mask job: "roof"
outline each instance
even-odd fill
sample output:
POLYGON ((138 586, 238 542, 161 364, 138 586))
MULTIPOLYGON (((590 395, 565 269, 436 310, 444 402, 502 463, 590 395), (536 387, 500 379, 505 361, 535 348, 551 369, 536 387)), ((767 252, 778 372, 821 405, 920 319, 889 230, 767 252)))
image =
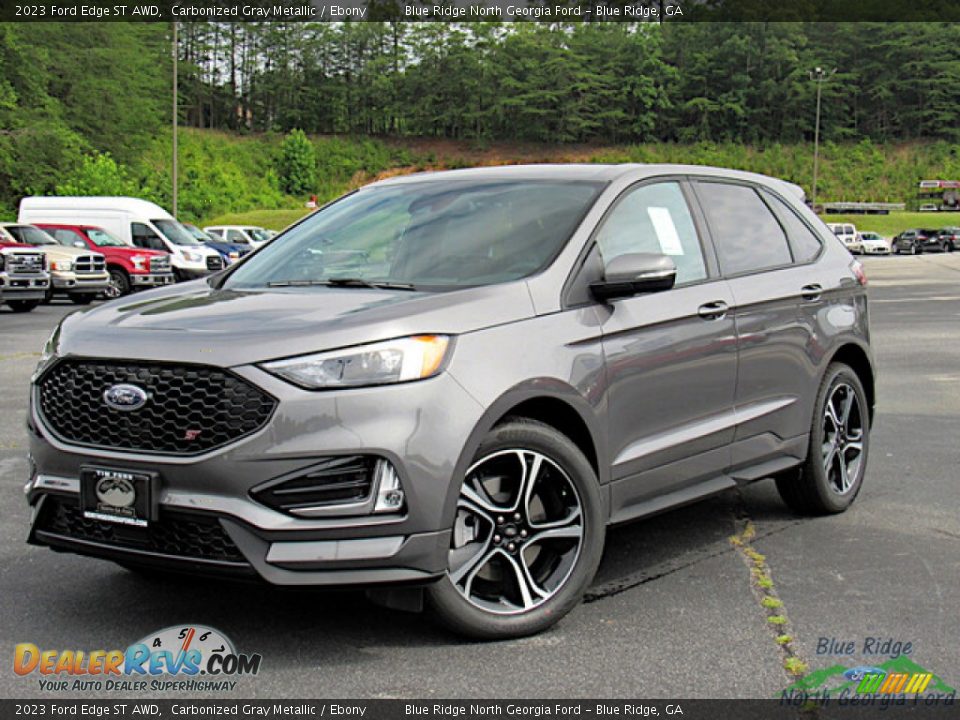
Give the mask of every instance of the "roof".
POLYGON ((24 198, 21 202, 20 209, 21 213, 25 210, 78 210, 123 211, 133 213, 148 218, 168 219, 172 217, 166 210, 156 204, 140 198, 113 196, 33 196, 24 198))
POLYGON ((492 180, 509 179, 610 182, 629 175, 637 179, 665 175, 688 175, 711 176, 745 180, 779 187, 782 191, 795 197, 804 198, 804 192, 800 186, 777 178, 744 171, 709 166, 676 164, 641 164, 637 163, 609 164, 536 164, 491 166, 453 170, 423 172, 389 178, 372 184, 372 186, 384 186, 423 182, 447 182, 460 179, 492 180))

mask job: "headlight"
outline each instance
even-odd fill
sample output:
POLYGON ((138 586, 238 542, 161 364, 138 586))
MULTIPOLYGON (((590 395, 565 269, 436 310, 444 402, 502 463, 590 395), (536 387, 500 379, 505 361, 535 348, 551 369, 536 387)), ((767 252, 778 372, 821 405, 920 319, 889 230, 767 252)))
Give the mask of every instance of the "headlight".
POLYGON ((31 381, 35 383, 43 371, 56 359, 56 355, 62 324, 62 320, 55 328, 47 340, 43 347, 39 361, 32 376, 31 381))
POLYGON ((367 386, 397 383, 428 378, 440 372, 450 346, 450 337, 441 335, 419 335, 350 348, 264 363, 261 368, 305 389, 320 389, 367 386))
POLYGON ((67 272, 72 270, 73 266, 72 261, 66 260, 60 260, 52 262, 52 268, 54 271, 67 272))
POLYGON ((197 263, 202 261, 202 257, 201 253, 184 250, 180 252, 186 261, 191 262, 197 263))
POLYGON ((149 261, 147 257, 143 256, 134 256, 130 258, 133 265, 136 270, 143 270, 146 268, 149 261))

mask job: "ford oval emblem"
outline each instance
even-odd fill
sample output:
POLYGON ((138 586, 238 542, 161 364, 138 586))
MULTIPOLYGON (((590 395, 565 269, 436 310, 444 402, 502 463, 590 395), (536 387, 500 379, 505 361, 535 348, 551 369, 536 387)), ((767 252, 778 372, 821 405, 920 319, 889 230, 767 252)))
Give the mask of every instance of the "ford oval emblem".
POLYGON ((136 385, 126 384, 116 384, 109 387, 104 393, 103 397, 105 404, 114 409, 122 411, 132 411, 141 408, 148 401, 148 395, 146 391, 136 385))

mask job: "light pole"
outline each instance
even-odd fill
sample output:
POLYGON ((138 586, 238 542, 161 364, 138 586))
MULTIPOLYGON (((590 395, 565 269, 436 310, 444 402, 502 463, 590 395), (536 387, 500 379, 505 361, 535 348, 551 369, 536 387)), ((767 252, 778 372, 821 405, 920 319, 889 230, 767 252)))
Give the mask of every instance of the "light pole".
POLYGON ((815 143, 813 174, 811 206, 815 209, 816 205, 819 157, 819 138, 821 111, 821 94, 823 81, 831 76, 836 72, 836 68, 827 72, 822 67, 817 67, 809 73, 811 79, 817 81, 816 104, 815 143))
POLYGON ((173 43, 172 47, 173 65, 172 122, 172 212, 174 217, 178 217, 178 33, 177 22, 173 21, 173 43))

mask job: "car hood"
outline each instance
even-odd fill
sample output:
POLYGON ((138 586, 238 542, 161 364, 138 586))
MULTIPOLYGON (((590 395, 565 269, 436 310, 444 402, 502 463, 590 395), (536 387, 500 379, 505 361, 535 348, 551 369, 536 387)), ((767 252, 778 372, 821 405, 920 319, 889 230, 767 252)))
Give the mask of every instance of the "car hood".
POLYGON ((122 298, 66 317, 59 333, 56 352, 63 355, 200 363, 229 367, 414 334, 460 334, 527 318, 536 314, 525 281, 439 293, 428 293, 360 288, 283 288, 251 291, 217 290, 202 280, 122 298))
POLYGON ((158 256, 168 255, 168 253, 162 251, 132 247, 109 246, 100 248, 91 252, 98 252, 107 256, 119 257, 120 256, 129 258, 135 256, 153 257, 158 256))
POLYGON ((24 245, 24 247, 42 251, 51 258, 58 259, 67 259, 72 260, 80 256, 103 255, 99 251, 95 251, 73 247, 57 245, 46 245, 32 246, 24 245))

